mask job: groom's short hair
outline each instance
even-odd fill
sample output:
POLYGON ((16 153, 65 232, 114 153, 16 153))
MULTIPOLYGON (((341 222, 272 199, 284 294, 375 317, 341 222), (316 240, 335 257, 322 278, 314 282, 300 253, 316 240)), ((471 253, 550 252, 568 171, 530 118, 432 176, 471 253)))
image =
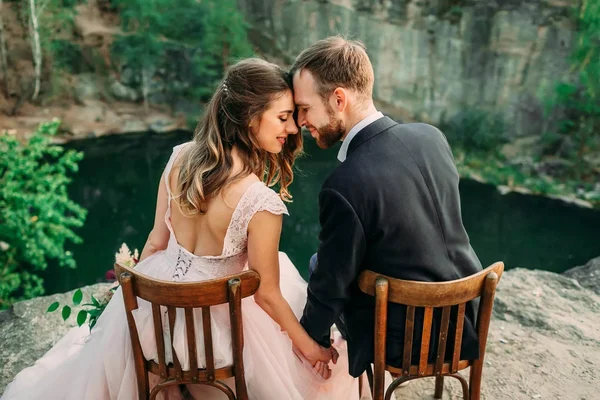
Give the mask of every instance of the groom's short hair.
POLYGON ((327 100, 333 90, 337 87, 353 90, 363 97, 368 98, 372 97, 374 78, 373 68, 363 43, 356 40, 350 40, 338 35, 317 41, 298 55, 290 71, 292 78, 298 71, 305 70, 310 71, 318 86, 317 90, 323 100, 327 100))

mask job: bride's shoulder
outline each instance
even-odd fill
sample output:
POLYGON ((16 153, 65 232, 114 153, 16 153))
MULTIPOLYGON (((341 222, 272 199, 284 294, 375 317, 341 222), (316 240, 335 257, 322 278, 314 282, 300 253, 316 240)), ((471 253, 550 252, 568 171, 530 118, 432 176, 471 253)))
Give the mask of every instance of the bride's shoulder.
POLYGON ((287 208, 278 193, 274 190, 266 185, 259 177, 254 174, 250 174, 236 182, 228 189, 231 194, 236 193, 242 203, 239 208, 247 210, 252 214, 261 211, 268 211, 275 214, 288 214, 287 208))
POLYGON ((172 154, 175 155, 179 154, 181 151, 185 149, 190 147, 193 143, 193 141, 189 141, 177 145, 173 147, 172 154))
POLYGON ((268 211, 274 214, 288 214, 287 208, 280 196, 276 191, 266 185, 264 182, 260 181, 261 182, 253 186, 253 189, 255 189, 255 198, 257 211, 268 211))

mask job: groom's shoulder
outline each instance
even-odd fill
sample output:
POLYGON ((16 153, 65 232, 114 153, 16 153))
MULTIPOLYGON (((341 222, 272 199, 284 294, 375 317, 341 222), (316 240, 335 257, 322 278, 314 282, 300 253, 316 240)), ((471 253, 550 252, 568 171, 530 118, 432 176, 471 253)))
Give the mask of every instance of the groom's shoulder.
POLYGON ((333 190, 345 197, 347 197, 358 187, 364 186, 368 178, 365 173, 365 169, 355 165, 355 159, 348 159, 336 167, 324 181, 321 187, 321 191, 328 190, 333 190))
POLYGON ((404 123, 396 125, 391 129, 397 137, 403 141, 424 143, 431 142, 447 144, 447 139, 444 133, 438 128, 432 125, 425 123, 416 122, 414 123, 404 123))

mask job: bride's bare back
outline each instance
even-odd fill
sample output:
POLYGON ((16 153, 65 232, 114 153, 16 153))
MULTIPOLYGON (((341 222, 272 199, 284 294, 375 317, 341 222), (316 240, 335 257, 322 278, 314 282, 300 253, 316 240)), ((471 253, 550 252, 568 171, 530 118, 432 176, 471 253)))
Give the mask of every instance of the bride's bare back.
MULTIPOLYGON (((198 256, 222 256, 225 237, 233 215, 237 205, 250 186, 259 181, 258 177, 252 174, 229 185, 209 200, 204 214, 189 216, 182 213, 175 201, 171 200, 171 222, 174 234, 180 246, 198 256)), ((176 163, 169 178, 171 192, 178 186, 179 167, 176 163)), ((234 156, 234 168, 237 161, 234 156)))

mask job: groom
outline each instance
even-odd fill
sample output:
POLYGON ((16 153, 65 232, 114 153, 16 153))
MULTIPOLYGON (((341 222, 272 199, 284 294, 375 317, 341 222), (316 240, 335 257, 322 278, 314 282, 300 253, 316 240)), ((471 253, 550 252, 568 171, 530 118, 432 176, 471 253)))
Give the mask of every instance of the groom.
MULTIPOLYGON (((349 374, 359 377, 374 360, 374 299, 359 290, 357 280, 361 271, 367 269, 399 279, 435 282, 455 280, 481 271, 481 264, 470 245, 462 222, 458 186, 459 178, 447 140, 439 130, 427 124, 399 124, 377 111, 372 100, 374 72, 363 43, 338 37, 331 37, 315 43, 298 56, 291 70, 299 124, 308 129, 320 148, 327 149, 342 140, 337 158, 341 163, 324 182, 319 197, 321 232, 316 264, 309 280, 307 301, 301 323, 310 335, 325 348, 330 347, 330 329, 335 322, 347 341, 349 354, 349 374)), ((401 368, 406 307, 390 303, 388 314, 387 363, 401 368)), ((461 355, 462 359, 476 359, 480 353, 475 329, 477 304, 469 303, 466 309, 461 355)), ((424 312, 416 313, 413 359, 418 360, 424 312)), ((432 332, 431 355, 436 353, 440 319, 436 312, 432 332)))

